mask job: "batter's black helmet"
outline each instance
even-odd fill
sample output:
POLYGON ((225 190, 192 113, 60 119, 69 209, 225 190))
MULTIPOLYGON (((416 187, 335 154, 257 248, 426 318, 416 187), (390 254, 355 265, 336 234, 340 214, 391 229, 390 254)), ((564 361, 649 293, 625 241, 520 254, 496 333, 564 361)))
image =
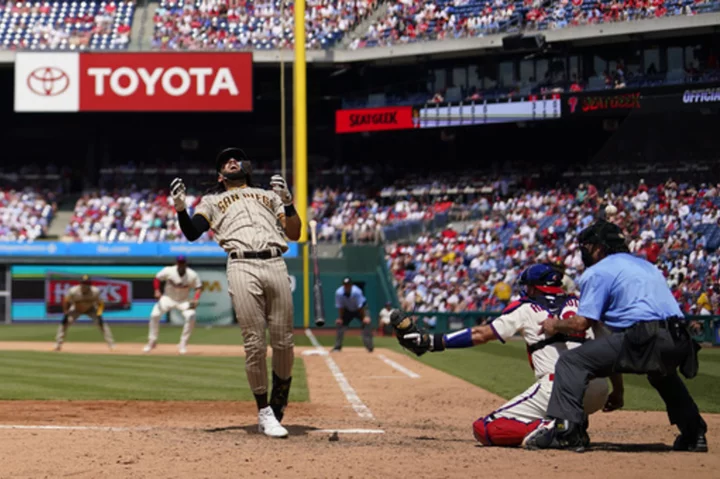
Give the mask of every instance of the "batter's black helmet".
POLYGON ((578 243, 581 245, 600 245, 605 247, 609 253, 624 252, 629 251, 625 242, 625 237, 620 227, 615 224, 602 219, 599 219, 578 234, 578 243))
POLYGON ((249 160, 245 152, 241 149, 232 147, 223 150, 216 156, 216 171, 220 172, 225 163, 231 159, 234 159, 242 164, 241 165, 244 172, 249 175, 251 172, 251 168, 249 160))
POLYGON ((234 159, 240 163, 240 172, 237 172, 232 175, 224 175, 226 179, 244 179, 247 186, 252 186, 251 176, 252 172, 252 165, 244 151, 242 149, 231 147, 223 150, 219 153, 216 159, 216 170, 219 174, 223 167, 230 159, 234 159))

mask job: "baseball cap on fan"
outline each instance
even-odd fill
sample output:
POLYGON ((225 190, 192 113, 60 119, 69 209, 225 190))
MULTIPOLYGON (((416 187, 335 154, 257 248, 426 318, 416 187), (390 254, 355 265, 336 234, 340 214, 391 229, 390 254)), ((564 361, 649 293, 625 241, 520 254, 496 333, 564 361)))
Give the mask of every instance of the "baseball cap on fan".
POLYGON ((179 263, 186 263, 187 261, 186 256, 182 255, 180 255, 176 257, 176 262, 179 263))
POLYGON ((352 281, 350 277, 345 277, 343 280, 342 284, 345 285, 353 284, 352 283, 352 281))

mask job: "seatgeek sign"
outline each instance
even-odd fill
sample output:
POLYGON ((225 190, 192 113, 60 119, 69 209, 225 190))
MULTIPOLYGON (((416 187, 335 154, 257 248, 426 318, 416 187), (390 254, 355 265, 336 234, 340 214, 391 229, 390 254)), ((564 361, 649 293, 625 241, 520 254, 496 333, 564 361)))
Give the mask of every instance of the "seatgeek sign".
POLYGON ((16 54, 15 69, 15 112, 108 112, 131 111, 135 112, 204 111, 252 111, 252 53, 47 53, 21 52, 16 54))

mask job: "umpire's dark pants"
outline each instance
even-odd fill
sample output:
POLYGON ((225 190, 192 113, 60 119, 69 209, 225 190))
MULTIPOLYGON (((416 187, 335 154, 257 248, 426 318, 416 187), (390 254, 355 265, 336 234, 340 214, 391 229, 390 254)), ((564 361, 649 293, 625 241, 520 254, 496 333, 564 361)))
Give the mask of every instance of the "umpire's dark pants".
POLYGON ((641 367, 631 371, 619 371, 617 365, 624 347, 625 332, 617 332, 605 337, 590 341, 561 355, 555 367, 554 384, 547 412, 549 418, 564 419, 577 424, 583 424, 583 397, 590 377, 607 377, 616 372, 631 372, 637 374, 646 374, 650 383, 658 392, 665 403, 670 422, 678 427, 682 434, 691 437, 706 429, 705 423, 700 415, 697 406, 677 372, 677 361, 682 352, 666 329, 658 329, 656 346, 667 367, 666 374, 643 371, 641 367))
MULTIPOLYGON (((335 344, 334 349, 339 350, 342 348, 345 331, 350 323, 355 319, 364 320, 359 311, 349 311, 345 310, 342 318, 342 323, 337 325, 336 341, 335 344)), ((373 343, 372 324, 363 324, 362 336, 363 344, 368 351, 373 351, 374 347, 373 343)))

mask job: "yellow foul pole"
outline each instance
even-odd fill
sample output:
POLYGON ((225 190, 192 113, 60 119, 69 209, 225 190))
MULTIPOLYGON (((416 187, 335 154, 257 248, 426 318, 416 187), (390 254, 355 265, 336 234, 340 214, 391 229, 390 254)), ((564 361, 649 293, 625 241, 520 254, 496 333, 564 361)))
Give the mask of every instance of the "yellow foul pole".
POLYGON ((296 0, 294 4, 294 66, 293 71, 294 159, 294 176, 295 206, 303 224, 299 241, 303 245, 302 249, 303 259, 303 286, 304 326, 308 328, 310 321, 309 250, 307 246, 308 236, 308 220, 307 215, 308 207, 307 156, 307 132, 306 67, 305 26, 305 0, 296 0))

